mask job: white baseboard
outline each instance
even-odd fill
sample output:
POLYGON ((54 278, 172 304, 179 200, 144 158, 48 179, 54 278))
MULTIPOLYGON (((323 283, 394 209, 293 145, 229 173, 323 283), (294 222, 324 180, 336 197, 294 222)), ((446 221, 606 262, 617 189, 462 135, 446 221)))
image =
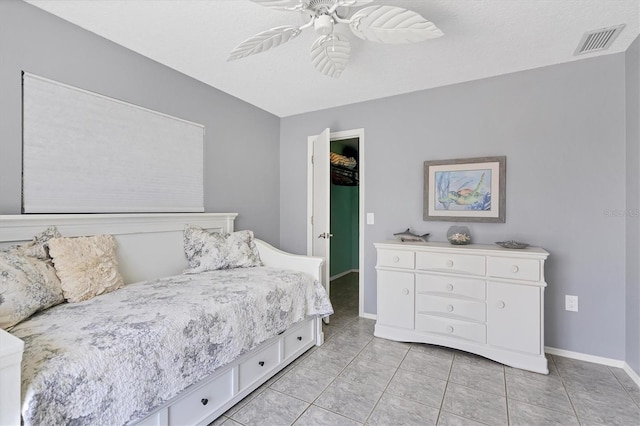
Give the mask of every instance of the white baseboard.
POLYGON ((360 317, 368 319, 376 320, 378 315, 374 314, 365 313, 364 312, 360 314, 360 317))
POLYGON ((629 365, 629 364, 625 362, 623 368, 625 371, 636 384, 640 387, 640 375, 633 370, 629 365))
POLYGON ((330 277, 330 281, 332 281, 341 277, 349 274, 354 272, 357 273, 360 271, 357 269, 352 269, 335 275, 330 277))
POLYGON ((545 352, 551 354, 579 360, 589 362, 600 364, 613 367, 622 368, 639 387, 640 385, 640 377, 625 361, 602 357, 581 353, 545 346, 545 352))

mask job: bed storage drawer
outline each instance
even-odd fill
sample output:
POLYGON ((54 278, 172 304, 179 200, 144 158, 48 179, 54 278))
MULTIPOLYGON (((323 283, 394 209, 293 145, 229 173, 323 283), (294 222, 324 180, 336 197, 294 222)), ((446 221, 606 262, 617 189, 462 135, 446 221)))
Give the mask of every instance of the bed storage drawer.
POLYGON ((256 354, 239 364, 239 390, 241 391, 268 373, 280 363, 280 348, 279 341, 277 340, 256 354))
POLYGON ((228 370, 200 388, 191 392, 188 396, 178 401, 169 407, 169 425, 186 424, 196 424, 225 403, 233 396, 233 369, 228 370))
POLYGON ((291 332, 284 337, 284 352, 283 359, 286 360, 295 354, 299 350, 315 340, 314 325, 314 321, 311 319, 306 319, 291 332))

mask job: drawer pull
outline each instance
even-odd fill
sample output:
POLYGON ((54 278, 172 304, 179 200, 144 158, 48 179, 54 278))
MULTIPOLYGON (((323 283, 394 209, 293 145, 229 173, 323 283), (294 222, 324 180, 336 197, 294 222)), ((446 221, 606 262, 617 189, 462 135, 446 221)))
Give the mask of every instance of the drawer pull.
POLYGON ((403 294, 405 295, 409 295, 409 289, 405 288, 402 291, 403 294))
POLYGON ((449 333, 453 333, 454 331, 454 327, 450 325, 447 328, 447 332, 449 333))
POLYGON ((517 265, 513 265, 511 269, 513 273, 517 273, 519 271, 519 267, 517 265))
POLYGON ((446 289, 449 291, 453 291, 454 289, 454 288, 453 284, 449 284, 451 283, 447 284, 446 289))
POLYGON ((261 366, 264 366, 265 364, 265 362, 264 361, 260 361, 257 363, 261 366))
POLYGON ((297 336, 297 340, 300 341, 302 341, 302 336, 297 336))
POLYGON ((446 265, 448 267, 453 267, 454 265, 454 264, 453 260, 447 260, 446 265))
POLYGON ((506 305, 504 301, 499 301, 497 302, 497 306, 500 310, 501 309, 505 308, 506 305))
POLYGON ((208 399, 206 398, 205 398, 201 399, 202 406, 203 405, 207 405, 208 403, 208 399))
POLYGON ((448 312, 452 312, 454 309, 453 305, 449 304, 450 305, 447 305, 446 309, 448 312))
POLYGON ((392 260, 394 263, 398 263, 400 259, 398 256, 394 256, 392 259, 392 260))

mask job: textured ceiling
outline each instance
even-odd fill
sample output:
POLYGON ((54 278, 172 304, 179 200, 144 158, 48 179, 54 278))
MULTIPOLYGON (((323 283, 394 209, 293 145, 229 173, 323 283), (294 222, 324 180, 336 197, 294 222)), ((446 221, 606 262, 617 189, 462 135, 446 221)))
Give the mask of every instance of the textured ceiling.
POLYGON ((640 0, 387 0, 374 3, 399 6, 416 11, 435 24, 445 33, 444 37, 408 45, 385 45, 361 40, 339 25, 352 43, 351 59, 341 77, 335 80, 314 70, 309 58, 310 48, 317 35, 309 28, 297 38, 272 50, 232 62, 226 60, 233 47, 258 32, 281 25, 301 25, 303 21, 300 13, 272 10, 246 0, 24 0, 34 5, 110 40, 281 117, 420 90, 607 54, 625 51, 639 33, 640 0), (626 27, 608 50, 579 56, 573 54, 583 34, 588 31, 625 23, 626 27))

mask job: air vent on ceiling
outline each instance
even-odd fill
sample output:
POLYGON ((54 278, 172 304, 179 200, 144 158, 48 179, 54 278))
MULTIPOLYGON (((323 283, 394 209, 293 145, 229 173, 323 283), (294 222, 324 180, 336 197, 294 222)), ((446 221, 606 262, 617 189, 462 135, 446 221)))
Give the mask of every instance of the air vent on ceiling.
POLYGON ((625 26, 625 24, 615 26, 591 31, 584 34, 578 45, 574 55, 579 55, 607 49, 612 43, 625 26))

